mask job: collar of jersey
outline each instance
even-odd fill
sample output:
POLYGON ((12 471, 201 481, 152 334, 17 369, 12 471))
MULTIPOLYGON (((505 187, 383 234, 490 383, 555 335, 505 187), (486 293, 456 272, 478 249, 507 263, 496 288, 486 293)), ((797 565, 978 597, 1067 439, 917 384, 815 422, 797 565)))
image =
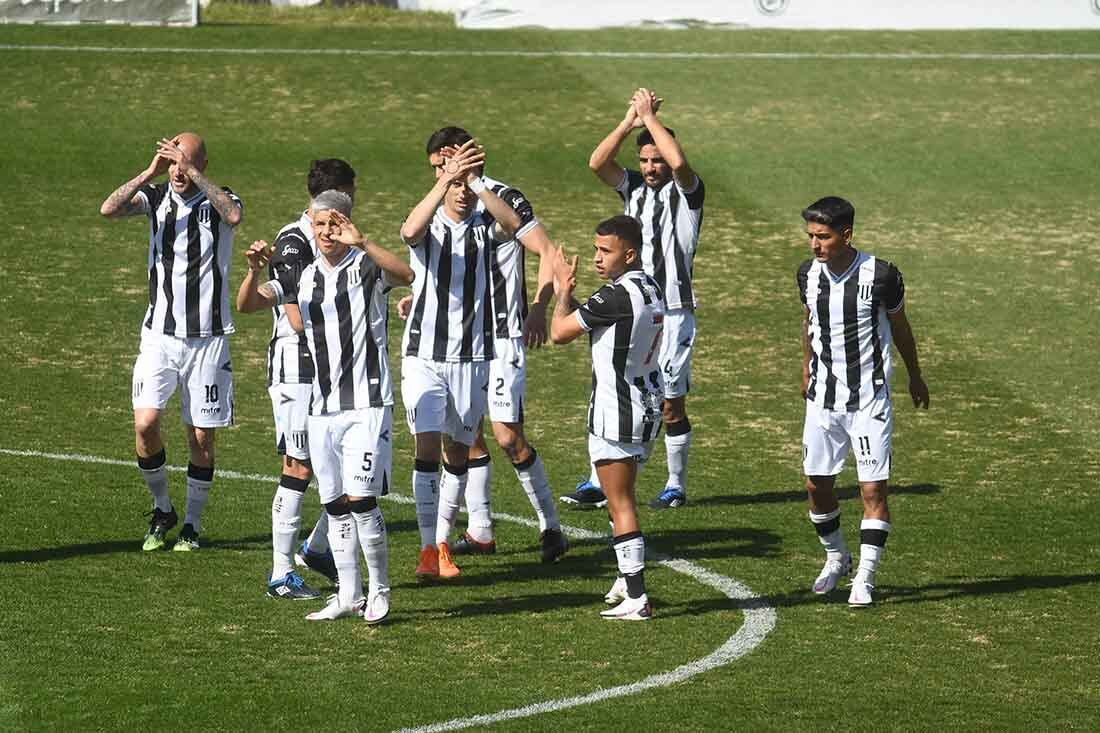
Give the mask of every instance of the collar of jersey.
POLYGON ((481 214, 482 212, 476 204, 470 215, 464 219, 456 222, 447 214, 443 206, 439 206, 439 214, 449 225, 456 226, 468 223, 475 217, 481 214))
POLYGON ((332 274, 337 272, 348 264, 350 259, 354 257, 358 249, 351 247, 342 259, 335 265, 331 265, 325 256, 321 253, 318 254, 319 266, 324 274, 332 274))
POLYGON ((629 277, 634 274, 644 274, 644 270, 639 268, 625 271, 624 273, 610 283, 613 285, 619 285, 623 280, 629 277))
POLYGON ((200 188, 194 195, 186 199, 174 191, 169 183, 169 193, 180 203, 190 208, 200 199, 205 198, 205 195, 200 188))
POLYGON ((848 278, 852 272, 856 270, 862 264, 863 258, 863 253, 855 249, 856 255, 849 267, 845 272, 838 276, 833 274, 827 263, 823 265, 831 281, 835 283, 838 283, 848 278))

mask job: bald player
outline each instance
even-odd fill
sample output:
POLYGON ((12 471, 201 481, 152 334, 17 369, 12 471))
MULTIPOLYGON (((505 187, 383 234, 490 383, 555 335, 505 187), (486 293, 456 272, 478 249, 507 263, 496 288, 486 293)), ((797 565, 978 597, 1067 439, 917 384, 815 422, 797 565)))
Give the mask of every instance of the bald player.
POLYGON ((178 515, 169 497, 165 451, 160 428, 161 413, 178 386, 181 393, 181 412, 190 451, 184 524, 172 549, 176 551, 198 550, 202 514, 213 479, 216 429, 233 423, 233 385, 228 336, 234 329, 229 301, 228 265, 231 258, 234 232, 242 217, 242 202, 230 189, 219 187, 204 175, 208 161, 205 143, 196 133, 184 132, 157 142, 151 162, 144 170, 114 191, 101 205, 100 214, 111 219, 145 214, 150 225, 148 254, 149 302, 141 331, 140 351, 133 370, 132 397, 138 465, 153 501, 150 524, 144 538, 143 551, 153 551, 166 546, 165 534, 178 523, 178 515), (168 181, 154 184, 154 180, 166 174, 168 181))

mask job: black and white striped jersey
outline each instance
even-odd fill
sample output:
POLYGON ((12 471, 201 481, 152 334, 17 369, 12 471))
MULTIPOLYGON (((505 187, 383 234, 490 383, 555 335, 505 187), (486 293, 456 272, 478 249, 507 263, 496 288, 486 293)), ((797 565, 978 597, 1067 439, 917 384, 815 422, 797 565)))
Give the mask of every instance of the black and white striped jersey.
MULTIPOLYGON (((514 238, 497 246, 490 260, 491 279, 490 286, 494 316, 494 334, 496 338, 505 339, 522 338, 524 323, 528 313, 528 300, 525 270, 525 249, 519 240, 538 224, 533 208, 522 192, 489 177, 483 177, 485 184, 516 212, 520 219, 521 225, 514 238)), ((478 210, 484 210, 484 205, 479 199, 478 210)))
MULTIPOLYGON (((205 337, 229 334, 235 331, 229 304, 228 266, 232 255, 234 228, 225 223, 201 190, 186 200, 171 190, 168 183, 143 186, 138 192, 150 222, 150 240, 148 258, 149 286, 149 304, 143 326, 154 331, 183 338, 205 337)), ((224 190, 239 207, 242 201, 229 189, 224 190)))
POLYGON ((383 272, 364 251, 352 247, 338 265, 332 267, 322 256, 304 269, 296 286, 288 279, 271 282, 278 302, 297 302, 302 314, 304 329, 316 370, 310 404, 310 415, 326 415, 348 410, 393 405, 392 385, 388 362, 388 287, 384 281, 383 272))
MULTIPOLYGON (((284 307, 280 305, 273 308, 273 328, 268 350, 268 386, 283 384, 311 384, 314 377, 314 367, 305 333, 298 333, 293 330, 286 316, 284 307)), ((304 269, 316 259, 317 254, 310 217, 307 211, 296 221, 285 226, 279 231, 273 246, 273 254, 269 264, 269 279, 297 283, 304 269)))
POLYGON ((453 363, 487 361, 493 358, 494 313, 490 290, 490 263, 498 243, 493 238, 496 220, 486 211, 476 209, 464 221, 454 222, 445 214, 442 206, 437 209, 423 238, 410 248, 410 263, 415 275, 412 306, 403 337, 402 354, 428 360, 453 363))
POLYGON ((663 377, 658 361, 663 331, 664 309, 661 290, 656 281, 641 270, 629 271, 596 292, 575 313, 580 326, 590 332, 592 364, 592 392, 587 426, 590 432, 605 439, 630 443, 648 442, 656 437, 661 421, 661 404, 663 397, 663 377))
POLYGON ((656 189, 647 186, 641 173, 627 169, 617 190, 624 203, 624 212, 641 222, 643 239, 642 259, 644 271, 656 280, 664 292, 666 309, 697 307, 697 299, 692 282, 694 260, 703 217, 705 185, 697 175, 695 187, 689 191, 681 188, 673 176, 666 184, 656 189))
POLYGON ((889 385, 892 372, 891 348, 892 333, 887 314, 896 312, 903 306, 905 289, 901 274, 893 264, 863 252, 857 252, 854 261, 844 274, 835 276, 827 265, 814 259, 808 260, 799 267, 797 277, 800 300, 808 310, 811 353, 810 376, 807 399, 825 409, 839 411, 854 411, 867 405, 881 389, 889 385))

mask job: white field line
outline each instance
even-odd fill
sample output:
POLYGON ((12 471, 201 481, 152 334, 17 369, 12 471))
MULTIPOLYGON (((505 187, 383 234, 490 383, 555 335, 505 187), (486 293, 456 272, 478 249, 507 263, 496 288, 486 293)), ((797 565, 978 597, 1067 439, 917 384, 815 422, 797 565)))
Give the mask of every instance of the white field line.
MULTIPOLYGON (((687 560, 666 558, 657 560, 658 564, 685 575, 723 594, 743 610, 744 620, 743 625, 717 649, 705 657, 687 663, 667 672, 657 674, 629 684, 599 689, 589 694, 547 701, 487 714, 478 715, 421 726, 400 729, 394 733, 433 733, 458 730, 542 714, 599 702, 681 682, 701 673, 730 663, 754 650, 775 627, 777 617, 776 610, 764 602, 748 587, 734 579, 715 573, 687 560)), ((132 467, 136 462, 81 454, 67 454, 0 448, 0 455, 132 467)), ((257 481, 272 484, 278 481, 278 477, 219 469, 216 477, 223 479, 257 481)), ((604 534, 581 528, 562 525, 563 532, 573 538, 594 540, 605 538, 604 534)), ((537 528, 537 522, 510 514, 494 512, 493 518, 537 528)), ((403 504, 416 503, 411 497, 390 493, 384 498, 403 504)), ((168 470, 176 472, 186 471, 183 467, 169 466, 168 470)))
POLYGON ((0 44, 0 51, 22 51, 145 54, 191 54, 283 56, 451 57, 544 58, 586 58, 640 60, 886 60, 912 61, 939 60, 1013 61, 1100 61, 1100 53, 1083 53, 1035 52, 1031 53, 901 52, 644 52, 561 50, 536 51, 472 49, 310 49, 149 47, 115 47, 82 45, 0 44))

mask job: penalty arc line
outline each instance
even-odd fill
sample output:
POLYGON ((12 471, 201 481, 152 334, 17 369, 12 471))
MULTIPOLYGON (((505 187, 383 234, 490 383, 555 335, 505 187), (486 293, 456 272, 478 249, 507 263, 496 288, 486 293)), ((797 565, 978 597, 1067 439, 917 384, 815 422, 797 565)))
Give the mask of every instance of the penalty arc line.
POLYGON ((559 58, 586 58, 640 60, 885 60, 912 61, 934 60, 1021 61, 1100 61, 1100 53, 1034 52, 1029 53, 943 52, 677 52, 643 52, 550 50, 544 51, 469 49, 292 49, 263 48, 115 47, 80 45, 14 44, 0 44, 0 51, 68 52, 142 54, 204 54, 305 56, 430 57, 559 58))
MULTIPOLYGON (((744 584, 683 559, 664 558, 657 560, 658 564, 685 575, 725 595, 743 612, 744 620, 740 628, 717 649, 704 657, 632 683, 597 690, 588 694, 546 701, 515 708, 420 726, 403 728, 393 733, 438 733, 458 730, 542 714, 604 701, 682 682, 701 673, 730 663, 754 650, 776 626, 777 611, 744 584)), ((67 454, 0 448, 0 455, 118 466, 134 466, 135 462, 81 454, 67 454)), ((279 477, 218 469, 217 476, 226 479, 275 483, 279 477)), ((561 525, 565 534, 578 539, 598 540, 605 536, 600 533, 577 527, 561 525)), ((538 528, 538 524, 526 518, 494 511, 493 518, 538 528)), ((415 504, 413 497, 390 493, 384 498, 402 504, 415 504)), ((169 466, 168 471, 183 472, 185 467, 169 466)))

